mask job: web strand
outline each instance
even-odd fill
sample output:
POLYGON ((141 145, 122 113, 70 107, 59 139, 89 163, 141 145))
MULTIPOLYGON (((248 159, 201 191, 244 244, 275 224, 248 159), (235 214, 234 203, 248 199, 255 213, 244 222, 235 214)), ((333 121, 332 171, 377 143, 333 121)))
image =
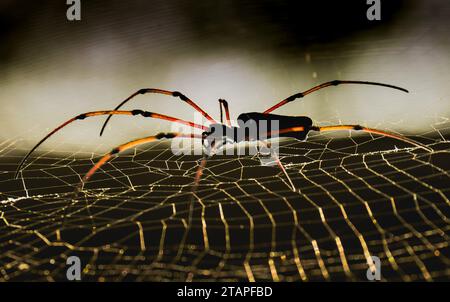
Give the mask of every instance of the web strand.
POLYGON ((0 268, 0 280, 65 280, 65 258, 77 254, 87 266, 84 280, 153 280, 265 280, 286 281, 309 280, 365 280, 369 257, 377 256, 382 260, 382 280, 397 281, 448 280, 448 260, 450 197, 449 187, 450 173, 448 168, 450 127, 448 122, 433 125, 430 130, 413 138, 435 151, 424 152, 417 147, 382 136, 349 132, 340 137, 324 132, 313 132, 307 142, 282 140, 276 153, 285 171, 276 166, 262 166, 258 155, 216 155, 209 158, 192 199, 192 188, 202 156, 173 155, 168 142, 158 141, 132 149, 110 160, 85 186, 83 195, 73 199, 72 191, 86 173, 103 154, 91 153, 76 157, 72 146, 55 146, 54 150, 33 153, 18 180, 12 180, 14 169, 20 157, 14 140, 0 144, 0 152, 5 172, 0 175, 0 247, 4 252, 0 268), (67 215, 64 225, 59 224, 62 215, 67 215))

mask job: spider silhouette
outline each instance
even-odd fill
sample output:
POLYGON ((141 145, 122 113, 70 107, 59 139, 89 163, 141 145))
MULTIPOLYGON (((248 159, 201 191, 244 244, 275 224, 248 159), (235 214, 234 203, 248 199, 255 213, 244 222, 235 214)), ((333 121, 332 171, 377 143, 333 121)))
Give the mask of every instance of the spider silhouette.
MULTIPOLYGON (((15 178, 17 178, 25 162, 34 151, 51 136, 66 126, 77 120, 83 120, 89 117, 108 115, 99 135, 102 135, 107 124, 113 115, 128 115, 135 116, 140 115, 144 117, 159 119, 180 123, 190 127, 203 130, 203 134, 187 133, 163 133, 134 140, 116 147, 102 157, 84 176, 77 190, 81 189, 97 170, 112 158, 122 152, 134 147, 147 143, 163 139, 172 139, 176 137, 197 139, 201 139, 203 145, 208 142, 210 150, 216 150, 222 146, 215 143, 221 138, 224 145, 229 142, 236 143, 243 141, 260 141, 259 135, 249 135, 243 127, 236 127, 231 125, 230 114, 227 101, 219 99, 221 122, 219 123, 189 98, 177 91, 170 91, 159 89, 145 88, 139 90, 124 100, 113 110, 94 111, 81 114, 74 117, 63 123, 48 134, 31 149, 21 161, 16 171, 15 178), (137 109, 129 111, 118 110, 135 96, 149 93, 161 94, 176 97, 188 104, 201 114, 209 121, 211 125, 207 126, 161 114, 137 109), (223 111, 225 111, 226 125, 223 121, 223 111), (218 132, 223 137, 217 137, 218 132)), ((303 116, 285 116, 272 114, 273 111, 295 100, 326 87, 344 84, 360 84, 381 86, 399 90, 408 93, 408 90, 397 86, 375 82, 342 80, 335 80, 320 84, 302 92, 290 96, 261 113, 257 112, 244 113, 239 115, 237 121, 239 125, 244 124, 249 121, 255 121, 257 129, 262 122, 277 122, 279 126, 279 131, 265 133, 264 139, 269 139, 275 137, 286 137, 304 141, 310 131, 324 132, 328 131, 351 130, 360 131, 392 138, 412 145, 432 153, 430 148, 416 141, 400 135, 372 128, 368 128, 357 124, 345 125, 315 126, 309 117, 303 116)), ((208 157, 215 154, 210 151, 202 160, 196 173, 194 186, 194 190, 199 182, 208 157)), ((275 161, 288 179, 293 190, 295 188, 279 159, 275 157, 275 161)))

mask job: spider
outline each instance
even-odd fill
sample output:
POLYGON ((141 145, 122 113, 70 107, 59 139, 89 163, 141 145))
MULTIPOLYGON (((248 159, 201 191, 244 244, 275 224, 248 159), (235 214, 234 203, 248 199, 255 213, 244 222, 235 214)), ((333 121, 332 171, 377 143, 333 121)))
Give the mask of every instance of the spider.
MULTIPOLYGON (((77 120, 83 120, 89 117, 108 115, 101 129, 100 136, 102 135, 107 124, 113 115, 128 115, 135 116, 140 115, 144 117, 160 119, 183 124, 195 128, 203 130, 203 134, 172 133, 163 133, 134 140, 116 147, 102 157, 83 177, 77 190, 81 189, 97 170, 112 158, 122 152, 134 147, 147 143, 163 139, 172 139, 176 137, 197 139, 201 139, 203 146, 206 141, 211 150, 216 150, 228 142, 237 143, 244 141, 259 141, 259 137, 243 132, 244 127, 236 127, 231 125, 230 114, 227 101, 219 99, 221 122, 219 123, 189 98, 177 91, 172 91, 150 88, 145 88, 139 90, 120 103, 114 110, 108 110, 88 112, 76 116, 63 123, 48 134, 29 151, 19 164, 14 177, 17 178, 25 162, 34 151, 51 136, 66 126, 77 120), (210 122, 209 126, 202 125, 161 114, 137 109, 129 111, 119 109, 135 96, 148 93, 161 94, 176 97, 188 104, 201 114, 210 122), (221 138, 224 143, 219 146, 214 143, 221 138), (225 111, 226 125, 223 121, 223 111, 225 111), (218 137, 217 133, 221 133, 222 137, 218 137)), ((397 86, 375 82, 346 80, 333 80, 313 87, 307 90, 290 96, 282 100, 262 113, 254 112, 239 114, 238 119, 238 124, 244 123, 250 120, 255 121, 258 128, 262 121, 269 122, 277 121, 280 129, 274 133, 267 132, 265 138, 271 138, 275 136, 292 138, 302 141, 306 140, 309 131, 323 132, 327 131, 350 130, 360 131, 392 138, 412 145, 432 153, 430 148, 416 141, 400 135, 358 125, 344 125, 316 126, 308 116, 285 116, 272 114, 273 111, 295 100, 326 87, 344 84, 357 84, 383 86, 408 93, 408 90, 397 86)), ((196 173, 194 187, 196 188, 200 180, 208 156, 204 156, 196 173)), ((294 184, 290 179, 279 159, 275 155, 275 161, 288 179, 293 190, 295 190, 294 184)), ((213 151, 208 155, 214 155, 213 151)))

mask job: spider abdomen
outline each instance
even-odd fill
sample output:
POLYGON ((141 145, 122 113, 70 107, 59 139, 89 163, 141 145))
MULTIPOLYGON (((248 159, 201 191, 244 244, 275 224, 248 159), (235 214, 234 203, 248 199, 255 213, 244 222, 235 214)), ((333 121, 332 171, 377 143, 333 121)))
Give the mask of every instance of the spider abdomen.
MULTIPOLYGON (((279 137, 288 137, 300 140, 305 140, 308 133, 312 125, 312 121, 309 117, 303 116, 285 116, 266 113, 251 112, 239 115, 238 120, 239 128, 245 128, 255 123, 258 129, 258 133, 262 133, 266 132, 268 135, 264 138, 279 137)), ((246 131, 243 129, 239 130, 242 131, 246 131)))

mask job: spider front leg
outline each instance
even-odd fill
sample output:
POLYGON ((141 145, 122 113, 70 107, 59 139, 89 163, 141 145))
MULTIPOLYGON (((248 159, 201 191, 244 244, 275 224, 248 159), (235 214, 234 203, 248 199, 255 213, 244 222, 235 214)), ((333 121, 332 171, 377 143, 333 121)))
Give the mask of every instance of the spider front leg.
POLYGON ((205 132, 202 135, 202 147, 206 149, 206 150, 203 154, 203 156, 199 166, 197 169, 195 176, 194 183, 192 190, 193 195, 196 192, 202 176, 203 175, 203 171, 206 166, 208 158, 209 158, 215 155, 216 150, 217 150, 227 143, 222 141, 218 147, 216 144, 216 140, 209 141, 205 138, 207 138, 209 133, 205 132), (205 145, 205 142, 208 142, 208 145, 205 145))
POLYGON ((101 157, 91 169, 85 174, 80 183, 75 190, 75 194, 76 194, 83 189, 85 183, 92 177, 94 173, 98 170, 106 163, 111 159, 121 153, 132 148, 148 143, 163 139, 172 139, 177 137, 182 138, 203 139, 203 134, 193 134, 177 133, 173 132, 171 133, 160 133, 154 136, 150 136, 134 140, 126 143, 114 148, 108 153, 101 157))
POLYGON ((14 178, 17 178, 22 166, 33 152, 43 143, 54 134, 63 128, 77 120, 83 120, 89 117, 104 115, 129 115, 133 116, 140 115, 144 117, 154 118, 159 119, 166 120, 172 122, 176 122, 192 127, 204 130, 208 130, 208 127, 191 122, 179 119, 169 116, 152 112, 145 111, 139 110, 126 111, 120 110, 109 110, 105 111, 96 111, 84 113, 76 116, 70 119, 59 126, 53 130, 37 143, 26 155, 21 161, 18 166, 16 170, 14 178))
POLYGON ((229 110, 228 103, 227 101, 223 99, 219 99, 220 112, 221 122, 223 124, 223 110, 224 110, 225 111, 226 121, 228 126, 231 127, 231 123, 230 114, 229 110), (222 111, 222 107, 223 109, 222 111))
POLYGON ((163 139, 172 139, 178 137, 183 138, 187 138, 202 139, 203 135, 196 134, 174 133, 160 133, 154 136, 150 136, 134 140, 121 145, 114 148, 108 153, 101 157, 96 163, 84 176, 81 181, 77 186, 74 191, 73 198, 69 199, 68 203, 63 213, 62 218, 61 225, 64 226, 66 219, 66 211, 68 207, 70 207, 74 200, 78 195, 79 192, 83 190, 84 186, 93 175, 98 170, 112 158, 119 155, 119 153, 123 152, 137 146, 163 139))
MULTIPOLYGON (((133 98, 138 95, 150 93, 167 95, 180 98, 181 100, 185 102, 192 107, 198 112, 200 113, 207 119, 212 123, 218 123, 214 119, 194 102, 183 94, 177 91, 169 91, 160 89, 150 88, 145 88, 137 91, 120 103, 114 110, 118 110, 129 101, 133 98)), ((108 123, 112 116, 113 115, 109 115, 105 121, 100 132, 101 137, 108 123)))

